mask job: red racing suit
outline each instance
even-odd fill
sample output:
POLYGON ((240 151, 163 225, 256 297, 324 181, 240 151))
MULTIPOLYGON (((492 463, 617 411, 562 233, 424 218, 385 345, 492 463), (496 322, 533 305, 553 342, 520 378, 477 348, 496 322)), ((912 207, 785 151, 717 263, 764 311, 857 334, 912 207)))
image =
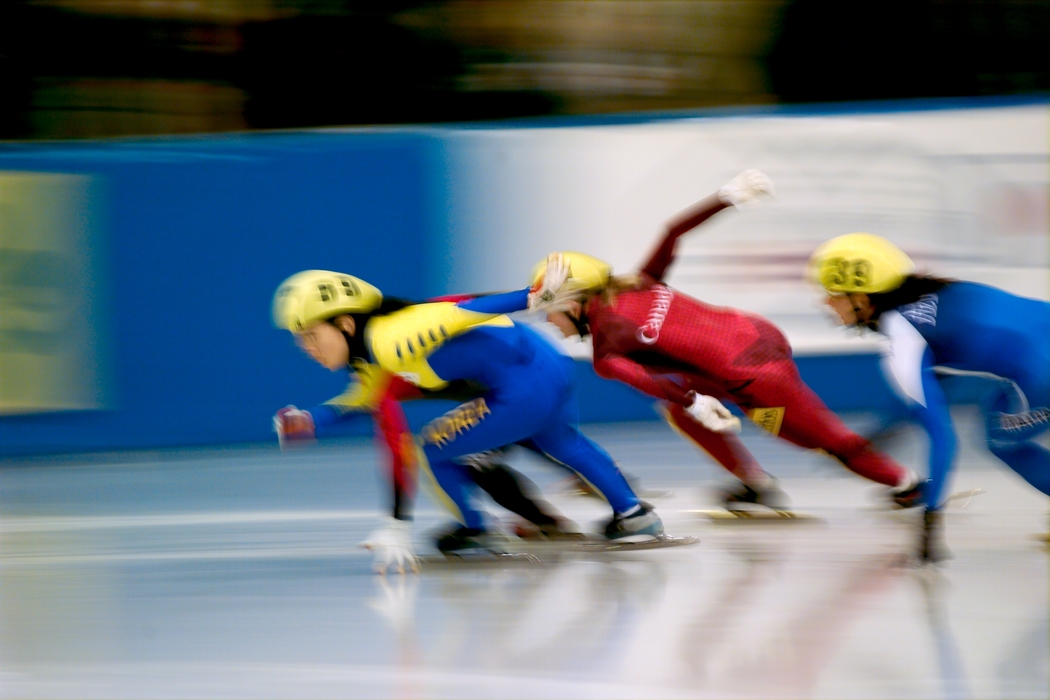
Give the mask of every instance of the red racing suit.
POLYGON ((773 434, 805 448, 822 450, 834 456, 853 472, 882 484, 895 486, 903 482, 908 472, 893 460, 875 451, 867 440, 851 431, 801 379, 787 340, 778 328, 762 316, 731 308, 710 306, 661 284, 666 271, 673 260, 677 239, 726 206, 712 196, 673 223, 640 273, 641 284, 609 298, 599 295, 590 300, 585 311, 593 338, 595 371, 602 377, 620 380, 664 402, 668 420, 726 468, 746 482, 762 473, 758 463, 736 435, 714 433, 691 419, 684 409, 693 401, 693 392, 710 395, 722 401, 731 401, 773 434))

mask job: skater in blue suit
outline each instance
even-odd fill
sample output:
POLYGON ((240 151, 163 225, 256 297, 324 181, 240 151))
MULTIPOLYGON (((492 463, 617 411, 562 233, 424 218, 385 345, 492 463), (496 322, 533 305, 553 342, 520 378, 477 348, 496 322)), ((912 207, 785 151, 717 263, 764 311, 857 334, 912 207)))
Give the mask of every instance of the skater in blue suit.
POLYGON ((891 242, 872 234, 854 233, 834 238, 816 249, 809 262, 810 276, 828 291, 828 303, 844 323, 877 331, 889 340, 883 355, 883 369, 888 379, 924 427, 930 438, 929 473, 923 496, 927 507, 921 557, 932 561, 948 556, 939 538, 940 512, 947 496, 945 489, 957 445, 947 403, 934 372, 935 367, 987 376, 992 387, 983 402, 988 450, 1041 492, 1050 495, 1050 451, 1034 439, 1050 426, 1050 302, 1019 297, 986 285, 915 274, 912 260, 891 242))
MULTIPOLYGON (((280 285, 274 299, 275 325, 290 331, 298 343, 314 360, 333 371, 349 366, 366 384, 379 386, 394 374, 425 391, 441 391, 454 382, 477 388, 477 396, 428 424, 420 434, 425 462, 463 526, 441 540, 444 552, 485 546, 486 521, 471 501, 477 488, 462 458, 529 439, 545 454, 576 471, 604 496, 614 513, 604 533, 611 539, 634 541, 660 538, 664 530, 659 516, 640 501, 608 454, 578 431, 574 363, 530 329, 501 314, 529 306, 530 289, 462 301, 409 304, 386 299, 377 288, 360 279, 337 272, 311 270, 295 274, 280 285)), ((407 535, 402 524, 398 533, 383 533, 375 539, 406 548, 407 535)), ((350 414, 331 411, 312 417, 316 421, 337 420, 350 414)))

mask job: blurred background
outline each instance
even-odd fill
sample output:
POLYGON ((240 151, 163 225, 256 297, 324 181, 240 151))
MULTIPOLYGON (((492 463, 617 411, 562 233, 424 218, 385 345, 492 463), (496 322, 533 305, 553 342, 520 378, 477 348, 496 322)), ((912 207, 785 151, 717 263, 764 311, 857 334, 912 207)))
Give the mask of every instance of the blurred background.
POLYGON ((328 126, 459 121, 545 115, 580 115, 776 103, 1019 94, 1050 90, 1050 61, 1047 50, 1050 3, 1042 0, 451 0, 446 2, 323 0, 5 0, 0 9, 0 139, 46 139, 328 126))
MULTIPOLYGON (((584 249, 627 273, 643 259, 665 222, 748 167, 768 172, 779 196, 760 207, 722 213, 683 241, 669 282, 704 300, 763 313, 787 332, 804 379, 845 421, 923 474, 928 441, 882 378, 875 341, 830 324, 802 270, 814 247, 829 237, 859 229, 886 235, 933 273, 993 284, 1026 296, 1050 300, 1050 0, 63 0, 0 0, 0 698, 157 697, 1050 698, 1047 500, 986 452, 978 380, 944 379, 961 441, 946 529, 954 560, 946 571, 905 565, 918 540, 917 512, 887 512, 882 494, 822 454, 795 449, 745 421, 742 438, 812 521, 727 525, 702 517, 727 475, 660 421, 647 396, 597 377, 585 357, 576 363, 583 429, 647 490, 672 534, 699 536, 700 545, 644 552, 543 554, 543 565, 475 567, 430 559, 421 577, 372 576, 370 554, 356 546, 389 510, 389 489, 367 417, 301 451, 279 452, 270 418, 283 405, 312 406, 344 391, 349 376, 318 367, 270 322, 271 297, 282 279, 309 267, 346 271, 404 299, 524 287, 534 264, 553 249, 584 249)), ((566 491, 562 472, 510 455, 568 518, 597 533, 608 515, 606 503, 566 491)), ((451 517, 425 490, 416 507, 414 545, 424 554, 451 517)), ((415 428, 449 406, 418 401, 407 410, 415 428)))
MULTIPOLYGON (((826 323, 801 275, 808 255, 822 239, 860 228, 892 237, 929 270, 998 285, 1023 295, 1048 298, 1048 117, 1050 0, 526 0, 357 2, 329 0, 7 0, 0 4, 0 429, 0 455, 267 441, 271 414, 284 404, 312 405, 340 392, 347 379, 313 366, 269 322, 268 302, 279 281, 301 268, 339 269, 365 277, 391 295, 414 299, 451 292, 498 290, 525 284, 533 263, 554 248, 588 250, 626 271, 641 260, 664 221, 749 167, 764 169, 781 195, 769 207, 721 216, 687 241, 670 282, 690 294, 765 314, 787 330, 805 377, 833 408, 892 414, 902 409, 877 372, 874 342, 847 336, 826 323), (863 378, 862 392, 837 380, 844 371, 863 378)), ((625 387, 600 380, 580 361, 584 421, 653 420, 649 401, 625 387)), ((416 422, 440 409, 414 408, 416 422)))

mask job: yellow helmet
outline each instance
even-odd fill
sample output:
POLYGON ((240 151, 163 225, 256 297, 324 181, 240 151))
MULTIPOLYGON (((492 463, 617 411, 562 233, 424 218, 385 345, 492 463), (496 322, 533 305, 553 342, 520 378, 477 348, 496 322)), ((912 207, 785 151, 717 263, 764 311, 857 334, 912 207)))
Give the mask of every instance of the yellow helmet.
POLYGON ((306 270, 291 276, 278 287, 273 300, 273 319, 276 326, 289 331, 300 331, 310 325, 342 314, 370 312, 378 308, 384 298, 379 289, 358 278, 338 272, 319 270, 306 270))
POLYGON ((898 288, 915 268, 913 261, 893 243, 877 235, 857 232, 836 237, 820 245, 811 256, 807 266, 807 277, 832 294, 861 293, 883 293, 898 288))
MULTIPOLYGON (((585 293, 593 293, 602 290, 606 285, 612 273, 612 267, 608 263, 583 253, 575 252, 562 252, 563 259, 569 268, 567 279, 562 288, 566 290, 573 290, 585 293)), ((547 264, 546 257, 534 267, 532 278, 532 285, 535 290, 542 284, 547 264)))

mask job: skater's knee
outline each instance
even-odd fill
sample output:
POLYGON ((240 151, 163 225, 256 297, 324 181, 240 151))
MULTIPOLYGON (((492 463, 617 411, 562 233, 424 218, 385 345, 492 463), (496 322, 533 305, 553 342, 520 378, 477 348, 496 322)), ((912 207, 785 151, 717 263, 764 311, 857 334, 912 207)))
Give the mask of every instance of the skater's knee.
POLYGON ((835 444, 824 448, 824 451, 841 462, 848 467, 855 461, 865 455, 871 452, 873 448, 869 441, 857 435, 853 435, 846 438, 838 440, 835 444))

